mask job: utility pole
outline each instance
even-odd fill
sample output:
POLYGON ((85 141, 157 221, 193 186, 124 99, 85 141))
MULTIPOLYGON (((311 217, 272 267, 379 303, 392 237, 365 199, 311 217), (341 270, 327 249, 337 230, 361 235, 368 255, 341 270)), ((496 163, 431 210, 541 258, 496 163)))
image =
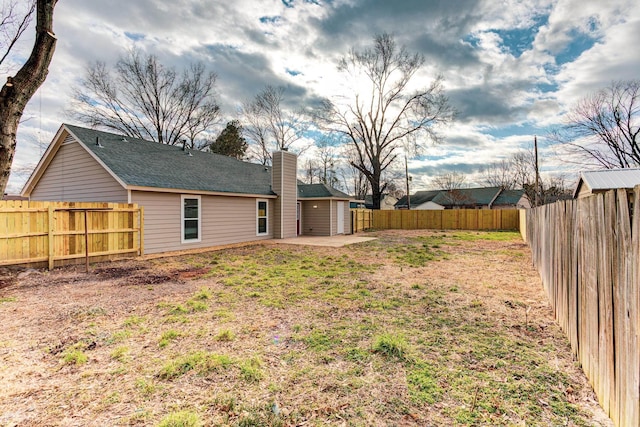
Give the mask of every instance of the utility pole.
POLYGON ((407 209, 410 210, 410 195, 409 180, 410 182, 408 171, 408 163, 406 153, 405 155, 405 166, 406 182, 407 202, 407 209))

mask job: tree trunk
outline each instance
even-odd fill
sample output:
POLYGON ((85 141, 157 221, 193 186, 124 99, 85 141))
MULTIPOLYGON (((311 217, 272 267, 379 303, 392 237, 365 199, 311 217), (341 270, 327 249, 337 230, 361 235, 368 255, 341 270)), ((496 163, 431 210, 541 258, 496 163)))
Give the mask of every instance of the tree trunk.
POLYGON ((372 209, 377 210, 381 209, 380 208, 382 195, 379 189, 372 189, 372 209))
POLYGON ((48 68, 55 50, 56 38, 53 32, 53 11, 57 0, 37 0, 36 40, 29 58, 13 78, 9 77, 0 91, 0 197, 4 192, 8 181, 15 152, 17 131, 20 119, 27 104, 36 91, 45 80, 48 73, 48 68))

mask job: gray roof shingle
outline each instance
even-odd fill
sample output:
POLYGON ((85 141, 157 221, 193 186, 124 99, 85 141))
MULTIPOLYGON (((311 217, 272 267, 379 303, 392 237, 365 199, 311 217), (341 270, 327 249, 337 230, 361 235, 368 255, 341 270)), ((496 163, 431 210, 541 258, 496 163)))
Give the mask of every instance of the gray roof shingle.
POLYGON ((334 188, 322 183, 316 184, 306 184, 298 183, 298 197, 302 199, 307 198, 330 198, 351 199, 350 196, 334 188))
MULTIPOLYGON (((412 195, 411 195, 410 199, 411 207, 415 207, 421 205, 425 203, 433 200, 440 192, 440 190, 432 190, 428 191, 419 191, 412 195)), ((397 208, 404 207, 406 208, 407 204, 407 196, 405 195, 396 202, 394 206, 397 208)))
POLYGON ((274 195, 271 186, 271 168, 263 165, 248 163, 226 156, 194 150, 183 151, 182 147, 162 144, 101 131, 84 128, 66 124, 67 129, 89 149, 118 177, 128 186, 135 186, 224 193, 267 195, 274 195), (100 146, 95 143, 99 136, 100 146))
POLYGON ((526 190, 522 189, 517 189, 515 190, 503 190, 494 202, 494 205, 503 206, 516 206, 523 196, 526 190))

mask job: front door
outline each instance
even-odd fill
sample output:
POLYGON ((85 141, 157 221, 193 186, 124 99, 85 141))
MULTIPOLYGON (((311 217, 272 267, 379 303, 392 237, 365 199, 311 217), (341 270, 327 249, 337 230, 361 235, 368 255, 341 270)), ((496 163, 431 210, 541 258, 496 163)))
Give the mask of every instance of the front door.
POLYGON ((344 223, 345 215, 344 208, 345 202, 341 201, 337 201, 337 234, 344 234, 344 223))
POLYGON ((296 213, 297 217, 297 235, 301 235, 301 204, 299 201, 297 204, 297 209, 296 213))

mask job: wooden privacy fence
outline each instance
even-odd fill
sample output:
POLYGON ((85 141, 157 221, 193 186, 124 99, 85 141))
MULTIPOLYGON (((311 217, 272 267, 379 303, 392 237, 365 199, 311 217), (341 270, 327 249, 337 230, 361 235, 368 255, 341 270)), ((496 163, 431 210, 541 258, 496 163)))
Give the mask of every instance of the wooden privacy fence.
POLYGON ((635 190, 634 203, 630 204, 626 190, 613 191, 581 199, 554 203, 527 211, 527 240, 531 247, 534 264, 539 270, 543 284, 558 322, 568 337, 572 348, 597 395, 601 405, 617 426, 640 426, 640 296, 639 292, 640 284, 640 185, 635 190))
POLYGON ((143 255, 143 208, 133 204, 61 202, 0 201, 0 265, 13 265, 24 264, 35 266, 47 265, 50 269, 57 265, 75 263, 87 255, 96 261, 126 255, 143 255))
POLYGON ((373 211, 369 209, 351 209, 351 218, 352 232, 355 233, 361 231, 367 230, 373 228, 372 223, 373 211))
POLYGON ((446 209, 444 210, 373 210, 373 228, 378 229, 450 229, 473 230, 519 230, 519 214, 517 209, 446 209))

